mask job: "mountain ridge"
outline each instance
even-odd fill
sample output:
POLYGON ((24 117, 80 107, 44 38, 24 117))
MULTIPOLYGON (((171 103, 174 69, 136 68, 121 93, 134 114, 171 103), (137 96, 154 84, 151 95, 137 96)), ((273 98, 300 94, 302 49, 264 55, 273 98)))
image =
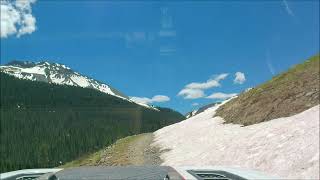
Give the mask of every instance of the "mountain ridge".
POLYGON ((0 71, 13 76, 20 79, 24 79, 34 81, 38 81, 63 85, 77 86, 80 87, 94 89, 114 96, 128 101, 133 102, 141 106, 149 108, 154 110, 158 110, 158 109, 146 104, 137 103, 132 100, 126 95, 117 89, 111 86, 100 81, 87 76, 73 70, 69 67, 63 64, 55 63, 51 63, 47 61, 38 61, 40 62, 14 60, 4 65, 0 65, 0 71))

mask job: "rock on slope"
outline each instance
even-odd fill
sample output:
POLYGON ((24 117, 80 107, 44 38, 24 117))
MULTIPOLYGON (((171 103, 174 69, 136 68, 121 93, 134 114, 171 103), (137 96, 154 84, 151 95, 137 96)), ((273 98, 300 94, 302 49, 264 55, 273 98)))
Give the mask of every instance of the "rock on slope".
POLYGON ((287 71, 275 77, 269 81, 259 86, 241 94, 236 98, 222 106, 217 111, 216 116, 222 116, 227 123, 234 123, 248 125, 270 120, 277 118, 290 116, 306 110, 318 104, 319 104, 319 87, 320 83, 319 68, 319 55, 316 55, 303 63, 295 66, 287 71))

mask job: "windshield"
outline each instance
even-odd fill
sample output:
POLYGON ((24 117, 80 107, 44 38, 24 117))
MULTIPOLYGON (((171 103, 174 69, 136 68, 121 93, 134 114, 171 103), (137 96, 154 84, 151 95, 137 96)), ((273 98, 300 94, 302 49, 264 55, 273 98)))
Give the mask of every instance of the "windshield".
POLYGON ((213 167, 237 168, 260 171, 271 176, 301 179, 319 178, 319 0, 303 1, 282 0, 274 1, 91 1, 87 0, 71 1, 1 0, 1 130, 0 167, 1 173, 25 169, 55 168, 64 169, 82 166, 167 166, 198 179, 214 177, 195 167, 207 167, 220 178, 246 178, 235 171, 213 167), (194 167, 179 170, 173 167, 194 167))

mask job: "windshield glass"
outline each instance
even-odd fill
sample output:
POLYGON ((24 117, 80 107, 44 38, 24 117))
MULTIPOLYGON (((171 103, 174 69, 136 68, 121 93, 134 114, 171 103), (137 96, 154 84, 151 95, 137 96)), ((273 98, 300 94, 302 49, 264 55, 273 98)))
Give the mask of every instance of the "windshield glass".
MULTIPOLYGON (((97 1, 81 0, 75 1, 1 0, 1 124, 0 173, 24 169, 54 168, 63 169, 84 166, 168 166, 188 177, 201 178, 211 178, 215 176, 195 167, 206 167, 220 178, 248 178, 235 171, 213 167, 239 168, 247 170, 256 170, 271 176, 301 179, 319 178, 319 0, 303 1, 282 0, 268 1, 97 1), (194 168, 177 169, 186 166, 194 168)), ((167 176, 167 168, 164 172, 160 169, 162 175, 167 176)), ((59 171, 61 176, 69 173, 59 171)), ((42 174, 52 172, 45 170, 42 174)))

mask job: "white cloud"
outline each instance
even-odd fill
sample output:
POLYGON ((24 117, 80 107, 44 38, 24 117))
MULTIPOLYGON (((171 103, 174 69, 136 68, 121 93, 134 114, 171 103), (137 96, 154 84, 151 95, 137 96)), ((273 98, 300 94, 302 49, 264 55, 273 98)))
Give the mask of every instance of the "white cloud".
POLYGON ((170 101, 170 98, 168 96, 160 95, 156 95, 151 98, 143 97, 130 97, 131 100, 135 102, 146 104, 151 104, 157 102, 165 102, 170 101))
POLYGON ((295 16, 288 3, 286 0, 284 0, 282 1, 286 11, 288 14, 289 15, 294 17, 295 16))
POLYGON ((186 99, 195 99, 200 98, 205 96, 205 95, 203 91, 204 90, 198 89, 192 89, 184 88, 186 89, 182 89, 178 94, 178 96, 183 96, 185 100, 186 99))
POLYGON ((0 1, 1 23, 0 29, 1 31, 0 36, 1 38, 5 38, 11 35, 15 35, 18 37, 25 34, 30 34, 36 30, 36 20, 34 16, 32 14, 32 10, 31 5, 37 0, 22 0, 10 1, 2 0, 0 1))
POLYGON ((228 94, 220 92, 216 93, 214 93, 207 97, 205 98, 212 99, 218 99, 222 100, 230 98, 237 95, 237 93, 232 93, 228 94))
POLYGON ((15 4, 17 8, 25 10, 25 9, 27 10, 31 9, 31 4, 36 2, 36 0, 16 0, 16 3, 15 4))
POLYGON ((198 82, 194 82, 189 84, 185 86, 185 88, 192 89, 209 89, 209 88, 221 86, 219 81, 220 81, 226 78, 229 75, 226 73, 222 73, 224 74, 217 75, 215 78, 207 80, 207 82, 200 83, 198 82))
POLYGON ((185 100, 186 99, 194 99, 201 98, 205 96, 204 90, 215 87, 217 87, 221 86, 220 81, 226 78, 229 75, 226 73, 225 73, 217 75, 210 79, 205 82, 194 82, 186 85, 178 94, 178 96, 183 96, 185 100))
POLYGON ((16 25, 15 25, 19 20, 20 22, 20 14, 10 5, 1 4, 4 2, 0 1, 1 2, 0 6, 1 24, 0 23, 1 27, 0 37, 6 37, 17 32, 16 25))
POLYGON ((152 100, 154 102, 165 102, 170 100, 171 99, 167 96, 161 95, 157 95, 153 97, 152 100))
POLYGON ((134 102, 146 104, 150 103, 151 99, 150 98, 142 97, 130 97, 130 100, 134 101, 134 102))
POLYGON ((237 84, 242 84, 246 81, 245 74, 241 72, 236 72, 235 75, 234 83, 237 84))
POLYGON ((21 27, 19 31, 18 36, 20 36, 24 34, 30 34, 36 30, 36 19, 30 14, 25 14, 23 19, 21 27))

